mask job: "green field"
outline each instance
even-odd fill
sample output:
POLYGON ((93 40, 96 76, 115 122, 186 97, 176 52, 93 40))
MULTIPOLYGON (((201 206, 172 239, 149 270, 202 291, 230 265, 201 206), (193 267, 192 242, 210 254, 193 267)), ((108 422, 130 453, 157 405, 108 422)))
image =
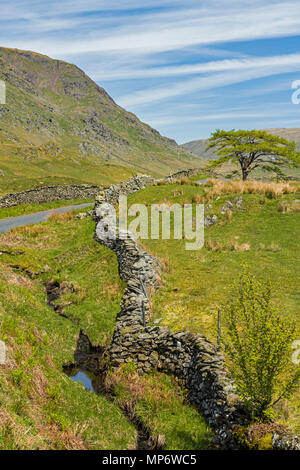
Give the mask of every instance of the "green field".
POLYGON ((45 203, 24 204, 24 205, 15 206, 8 208, 2 208, 0 211, 0 219, 20 216, 28 214, 32 214, 38 212, 50 209, 53 209, 67 206, 78 205, 93 202, 93 199, 75 199, 71 200, 62 200, 45 203))
MULTIPOLYGON (((162 284, 153 299, 153 320, 160 320, 160 325, 168 325, 175 331, 187 329, 194 332, 201 332, 214 341, 217 337, 217 312, 221 305, 229 300, 229 288, 233 281, 239 278, 242 264, 246 263, 257 278, 262 281, 271 281, 273 288, 273 302, 280 311, 283 318, 292 318, 296 323, 296 339, 300 338, 300 299, 299 280, 300 276, 299 239, 300 213, 299 207, 300 191, 293 194, 284 194, 277 197, 271 194, 242 194, 244 209, 230 214, 220 214, 220 210, 226 201, 233 201, 240 193, 227 193, 210 198, 211 186, 196 186, 191 182, 186 184, 162 185, 147 188, 131 196, 128 203, 147 203, 184 204, 204 201, 212 206, 206 214, 216 214, 219 220, 219 224, 205 229, 205 246, 197 251, 185 251, 185 240, 141 240, 146 250, 161 258, 164 268, 162 284), (288 207, 287 212, 282 212, 282 207, 288 207)), ((290 403, 282 401, 276 408, 280 419, 294 426, 299 433, 300 427, 299 392, 290 403)))
MULTIPOLYGON (((107 375, 107 380, 113 394, 110 398, 84 390, 83 386, 70 380, 63 372, 63 366, 72 362, 80 328, 88 335, 93 344, 107 346, 110 341, 125 284, 119 280, 117 262, 114 254, 93 240, 94 222, 89 218, 78 220, 73 213, 52 216, 46 223, 12 230, 0 236, 0 339, 7 343, 8 359, 0 377, 1 418, 0 423, 0 449, 131 449, 136 447, 137 431, 124 415, 123 408, 132 409, 153 436, 165 435, 165 449, 206 449, 210 447, 211 433, 197 411, 188 404, 186 392, 173 377, 154 371, 146 376, 138 376, 133 363, 107 375), (47 305, 45 283, 51 280, 66 281, 74 287, 74 291, 65 293, 56 301, 64 306, 64 317, 60 316, 47 305)), ((246 262, 261 281, 271 280, 273 285, 273 302, 280 310, 282 316, 294 319, 297 323, 297 338, 299 338, 299 308, 300 304, 298 238, 300 192, 275 196, 273 192, 243 194, 243 209, 221 215, 220 209, 226 201, 235 199, 239 193, 214 194, 214 185, 199 186, 193 181, 184 181, 185 184, 161 184, 147 188, 129 197, 129 203, 183 203, 203 202, 212 205, 207 214, 218 214, 219 224, 205 230, 205 247, 197 251, 185 251, 185 240, 142 240, 143 247, 160 258, 164 267, 161 287, 153 297, 153 314, 151 321, 157 320, 177 331, 185 329, 203 333, 212 340, 216 340, 217 310, 228 298, 229 285, 239 276, 242 263, 246 262)), ((281 402, 276 406, 277 420, 299 433, 299 393, 290 400, 281 402)), ((33 205, 9 209, 6 215, 18 215, 34 210, 33 205)))
POLYGON ((70 161, 65 161, 49 160, 46 165, 45 162, 37 162, 33 165, 18 158, 14 159, 9 156, 3 155, 0 150, 0 167, 4 172, 5 176, 0 176, 0 197, 6 194, 18 192, 25 190, 51 185, 88 184, 93 184, 107 186, 114 183, 120 182, 129 178, 136 173, 131 169, 115 165, 106 165, 100 162, 90 159, 77 165, 72 164, 70 161), (14 170, 18 168, 17 172, 14 170))
POLYGON ((16 229, 0 236, 0 325, 0 339, 6 342, 8 353, 7 365, 3 366, 0 381, 1 418, 0 423, 0 449, 121 449, 136 448, 136 429, 123 414, 122 408, 130 403, 135 403, 137 415, 148 428, 153 436, 165 435, 167 449, 191 449, 208 448, 211 434, 201 416, 186 401, 186 394, 173 378, 155 372, 147 377, 139 377, 134 370, 121 370, 110 377, 114 390, 113 402, 104 397, 85 390, 82 385, 71 381, 62 371, 63 365, 72 363, 80 328, 86 333, 94 344, 108 345, 111 338, 124 286, 119 279, 116 259, 112 253, 93 240, 94 222, 90 219, 77 220, 74 215, 64 214, 53 217, 45 223, 16 229), (68 318, 60 317, 46 303, 45 282, 51 280, 66 281, 75 286, 75 292, 63 295, 58 301, 67 304, 63 311, 68 318))

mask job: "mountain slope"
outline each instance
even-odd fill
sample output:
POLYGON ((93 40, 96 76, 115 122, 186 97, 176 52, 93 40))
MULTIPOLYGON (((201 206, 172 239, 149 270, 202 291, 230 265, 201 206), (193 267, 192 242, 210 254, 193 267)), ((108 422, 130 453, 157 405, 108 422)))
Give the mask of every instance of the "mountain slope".
POLYGON ((208 143, 208 139, 198 139, 200 140, 195 140, 182 144, 181 147, 185 150, 191 153, 196 156, 201 157, 204 159, 212 158, 216 157, 213 151, 206 152, 206 147, 208 143))
POLYGON ((0 105, 0 187, 12 178, 18 187, 18 181, 25 180, 31 184, 37 184, 40 179, 80 180, 86 182, 101 182, 122 179, 133 171, 150 172, 158 175, 167 174, 176 169, 195 165, 195 158, 177 145, 175 141, 162 136, 155 130, 140 121, 134 114, 127 112, 116 104, 104 89, 91 80, 84 72, 74 65, 32 52, 13 49, 0 48, 0 79, 5 81, 7 92, 6 105, 0 105), (110 165, 109 172, 106 165, 110 165))

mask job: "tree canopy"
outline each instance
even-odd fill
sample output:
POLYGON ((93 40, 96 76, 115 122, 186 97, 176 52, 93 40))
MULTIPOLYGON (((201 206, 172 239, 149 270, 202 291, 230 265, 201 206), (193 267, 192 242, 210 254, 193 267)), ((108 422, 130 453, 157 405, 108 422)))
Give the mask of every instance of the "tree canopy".
POLYGON ((216 148, 217 150, 216 154, 219 158, 210 162, 207 168, 212 169, 222 165, 227 162, 240 165, 243 180, 246 180, 249 174, 255 169, 260 168, 266 171, 275 172, 277 175, 284 176, 282 169, 285 167, 297 167, 300 161, 300 153, 296 149, 296 144, 278 136, 272 135, 264 131, 254 130, 236 130, 226 131, 217 129, 210 137, 206 150, 216 148))

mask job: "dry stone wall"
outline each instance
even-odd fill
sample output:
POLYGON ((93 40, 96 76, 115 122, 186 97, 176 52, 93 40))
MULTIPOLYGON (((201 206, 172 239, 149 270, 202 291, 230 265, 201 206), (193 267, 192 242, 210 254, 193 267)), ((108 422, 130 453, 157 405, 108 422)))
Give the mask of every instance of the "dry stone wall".
MULTIPOLYGON (((21 192, 8 194, 0 198, 0 208, 7 208, 23 204, 44 203, 59 200, 85 199, 96 198, 100 191, 108 189, 107 196, 109 198, 110 202, 116 204, 118 199, 119 194, 129 194, 150 185, 154 185, 155 179, 147 175, 140 175, 130 179, 119 184, 108 187, 101 187, 97 185, 89 185, 85 184, 77 185, 52 185, 26 190, 21 192)), ((163 179, 160 181, 166 181, 175 180, 184 176, 188 177, 199 172, 199 169, 190 169, 178 172, 163 179)))
MULTIPOLYGON (((233 385, 227 375, 222 356, 214 344, 201 335, 194 335, 188 332, 173 333, 168 327, 149 325, 150 307, 149 297, 151 292, 158 288, 160 284, 161 267, 158 259, 143 250, 130 232, 118 232, 112 221, 105 219, 108 226, 104 228, 101 222, 105 212, 105 203, 110 202, 110 196, 114 202, 119 186, 114 192, 112 188, 98 196, 95 211, 95 218, 97 223, 95 237, 97 241, 114 251, 118 259, 120 276, 127 284, 122 300, 109 353, 112 367, 117 367, 126 362, 134 362, 141 373, 149 372, 153 368, 168 373, 172 373, 183 381, 189 392, 189 398, 192 403, 197 406, 216 435, 216 440, 221 447, 236 448, 238 444, 234 432, 234 427, 238 424, 243 425, 248 421, 244 410, 237 404, 233 385), (116 235, 112 238, 107 234, 112 233, 116 235)), ((134 183, 130 182, 126 187, 131 191, 134 183)), ((141 176, 140 185, 145 183, 141 176)))
MULTIPOLYGON (((233 383, 228 377, 223 358, 216 345, 200 334, 194 335, 187 331, 174 333, 168 327, 149 325, 151 292, 160 287, 161 266, 157 258, 145 252, 130 232, 117 232, 112 219, 104 231, 101 222, 103 215, 103 203, 116 205, 120 194, 128 195, 154 184, 156 180, 146 175, 141 175, 108 188, 87 185, 49 186, 7 195, 0 199, 0 208, 9 207, 22 204, 97 197, 93 213, 96 223, 95 239, 112 250, 117 256, 120 276, 127 284, 122 300, 109 352, 112 367, 117 367, 126 362, 135 362, 139 371, 144 374, 154 368, 167 373, 172 373, 180 379, 189 392, 190 402, 196 406, 205 418, 208 424, 215 432, 216 442, 221 448, 234 449, 240 447, 234 431, 237 425, 246 425, 249 420, 244 408, 238 403, 233 383), (107 233, 114 233, 115 237, 109 237, 107 233)), ((300 442, 297 436, 280 436, 275 434, 273 438, 273 448, 280 450, 300 449, 300 442)), ((191 176, 200 171, 197 169, 181 171, 164 179, 167 181, 175 181, 179 178, 191 176)), ((209 220, 205 218, 205 226, 213 225, 218 220, 209 220)))
MULTIPOLYGON (((173 373, 187 387, 190 402, 198 408, 215 434, 215 442, 222 449, 239 449, 241 445, 235 433, 236 426, 247 426, 249 419, 246 411, 237 399, 234 384, 228 376, 223 357, 216 345, 200 334, 192 334, 187 331, 175 333, 165 326, 150 325, 150 294, 160 287, 161 267, 158 259, 144 250, 131 233, 117 230, 113 219, 109 220, 105 208, 105 203, 117 204, 119 194, 130 194, 154 183, 152 179, 144 174, 119 185, 112 186, 98 195, 93 213, 96 222, 95 239, 113 251, 117 256, 120 276, 127 284, 121 303, 121 309, 117 316, 115 329, 109 351, 111 366, 115 368, 127 362, 134 362, 140 373, 146 373, 154 369, 168 373, 173 373), (106 217, 106 227, 101 223, 104 213, 106 217), (108 235, 113 233, 114 237, 108 235)), ((274 433, 272 444, 274 450, 300 450, 300 439, 293 435, 279 435, 274 433)))
POLYGON ((191 169, 183 170, 179 171, 164 178, 165 181, 171 181, 186 177, 187 178, 191 177, 200 173, 201 172, 201 168, 189 168, 191 169))
POLYGON ((131 178, 119 184, 113 185, 99 193, 96 199, 96 203, 101 203, 104 201, 114 205, 118 204, 119 195, 121 194, 125 195, 129 195, 144 188, 148 186, 152 186, 156 180, 150 176, 146 175, 138 175, 131 178))
POLYGON ((0 208, 7 208, 23 204, 31 204, 36 203, 36 204, 55 201, 58 200, 87 199, 94 199, 101 189, 106 189, 95 185, 87 185, 83 184, 81 185, 55 185, 42 187, 28 190, 17 193, 8 194, 0 198, 0 208))

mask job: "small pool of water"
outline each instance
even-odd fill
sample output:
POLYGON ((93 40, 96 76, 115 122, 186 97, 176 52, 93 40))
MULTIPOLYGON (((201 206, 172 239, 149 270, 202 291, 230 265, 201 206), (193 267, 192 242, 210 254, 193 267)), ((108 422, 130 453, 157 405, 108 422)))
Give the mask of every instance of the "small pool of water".
POLYGON ((89 390, 95 393, 96 393, 96 391, 93 385, 92 379, 88 374, 87 372, 79 369, 70 369, 69 371, 65 371, 69 377, 72 381, 82 383, 87 391, 88 390, 89 390))
MULTIPOLYGON (((64 371, 69 378, 74 382, 78 382, 83 384, 86 390, 96 394, 100 394, 106 396, 108 400, 112 400, 111 396, 106 394, 104 380, 104 374, 97 375, 77 367, 68 366, 64 367, 64 371)), ((148 430, 140 419, 135 414, 129 413, 124 409, 122 409, 124 415, 135 427, 137 431, 137 435, 136 450, 151 450, 162 449, 163 444, 158 444, 158 440, 153 438, 148 430)))
MULTIPOLYGON (((195 181, 200 184, 204 184, 209 178, 205 178, 203 179, 195 181)), ((219 181, 230 181, 230 179, 228 178, 218 178, 219 181)))

